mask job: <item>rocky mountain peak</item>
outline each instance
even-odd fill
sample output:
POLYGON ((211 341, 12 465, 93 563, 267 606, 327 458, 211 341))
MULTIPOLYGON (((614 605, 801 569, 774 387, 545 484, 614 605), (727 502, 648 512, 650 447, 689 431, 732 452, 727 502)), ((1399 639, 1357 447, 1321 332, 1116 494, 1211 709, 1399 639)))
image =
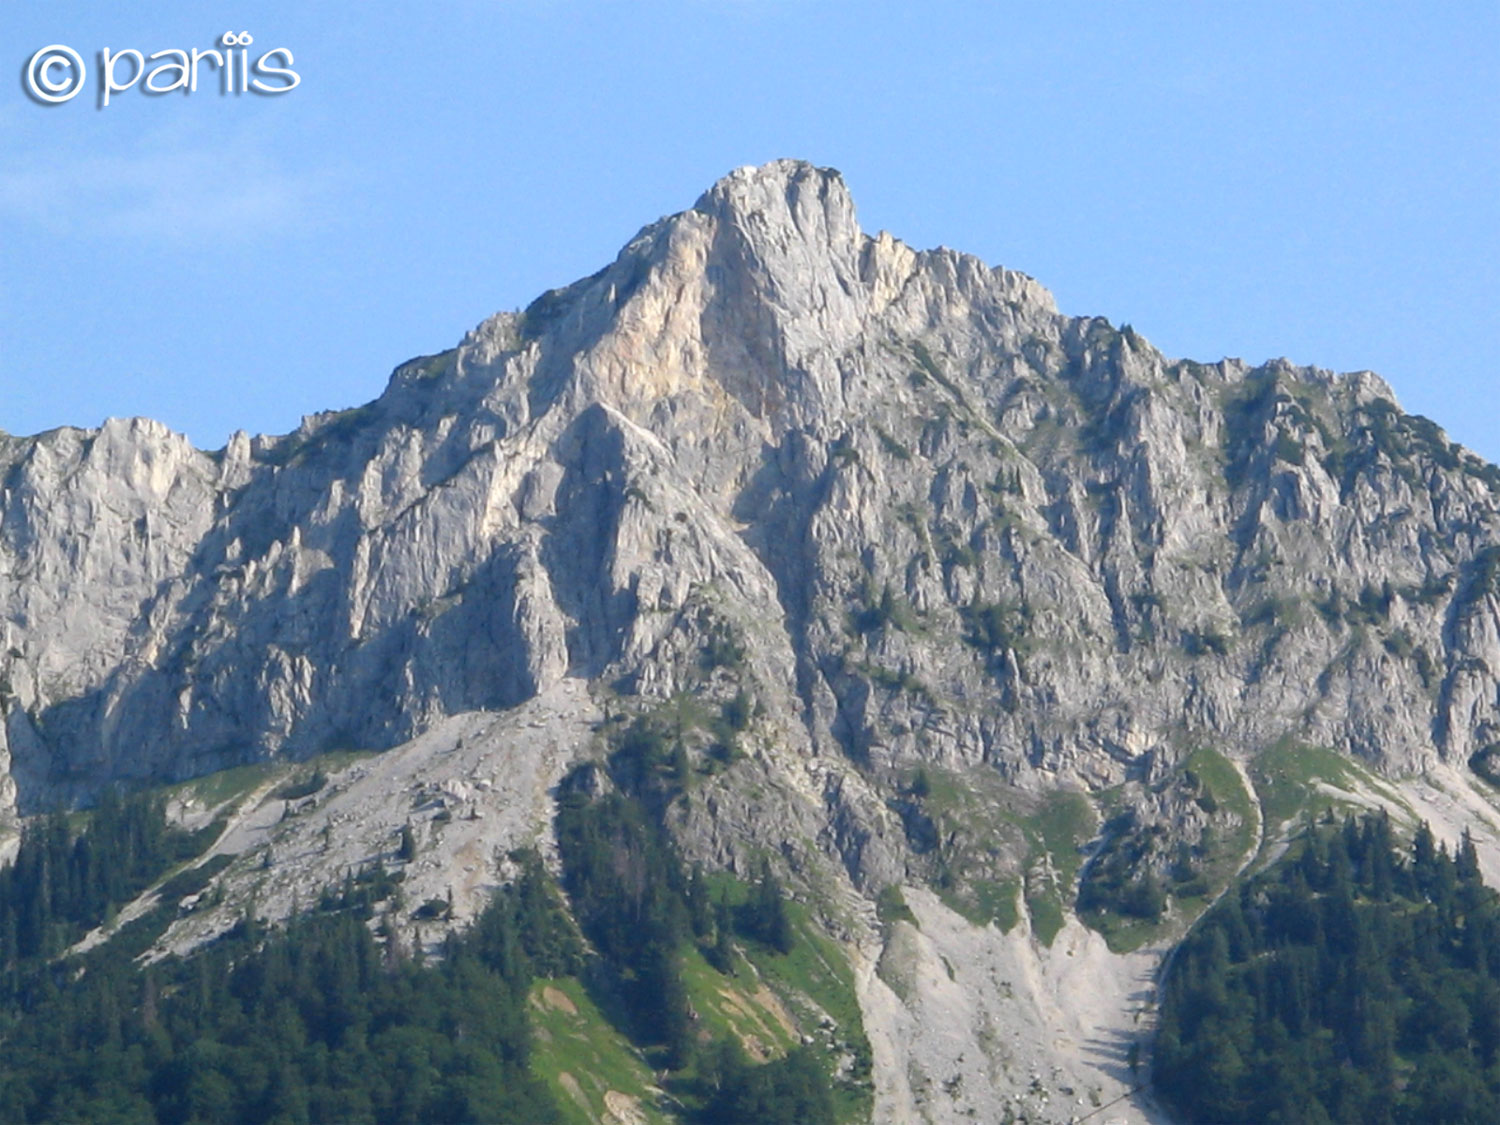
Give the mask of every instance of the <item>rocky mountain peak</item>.
POLYGON ((781 159, 759 166, 743 166, 725 175, 698 199, 693 210, 749 230, 775 231, 779 228, 793 228, 801 239, 833 245, 855 246, 864 236, 856 220, 854 203, 841 174, 836 169, 819 167, 798 159, 781 159))
MULTIPOLYGON (((766 432, 827 423, 839 411, 839 381, 824 361, 856 337, 872 313, 872 290, 864 275, 869 240, 859 229, 852 200, 838 172, 787 160, 732 172, 701 197, 694 208, 649 225, 621 253, 614 264, 586 282, 557 293, 547 310, 534 306, 526 312, 526 328, 544 311, 552 318, 538 344, 540 353, 568 356, 565 371, 540 363, 542 378, 569 387, 572 407, 599 400, 655 431, 667 415, 701 428, 703 409, 734 425, 737 419, 766 432)), ((915 256, 902 252, 908 274, 915 256)))
POLYGON ((1288 364, 1178 363, 1100 318, 1065 318, 1031 278, 949 250, 917 252, 888 235, 865 236, 839 173, 790 159, 730 173, 689 209, 647 226, 600 272, 482 324, 454 350, 404 364, 375 404, 311 417, 282 439, 237 437, 216 462, 148 422, 6 442, 0 604, 7 610, 6 691, 34 734, 32 773, 125 770, 313 748, 335 738, 385 741, 457 708, 514 704, 569 672, 679 683, 658 652, 711 587, 754 620, 779 622, 767 661, 793 671, 805 740, 895 762, 927 754, 1111 779, 1198 729, 1246 749, 1295 728, 1378 761, 1410 765, 1434 754, 1461 761, 1500 740, 1489 641, 1487 549, 1497 539, 1492 469, 1451 446, 1433 425, 1403 416, 1376 375, 1337 376, 1288 364), (910 628, 850 629, 850 615, 901 613, 911 606, 910 628), (884 666, 927 685, 923 704, 870 670, 884 666), (376 682, 395 701, 387 713, 355 703, 376 682), (1373 723, 1391 704, 1392 677, 1406 694, 1399 721, 1373 723), (151 744, 159 760, 143 766, 134 743, 151 744), (932 723, 952 730, 933 749, 932 723))
MULTIPOLYGON (((744 874, 774 855, 803 888, 825 888, 853 933, 883 888, 906 884, 926 942, 949 932, 953 963, 1050 944, 1088 871, 1130 867, 1164 877, 1190 859, 1221 882, 1294 802, 1284 789, 1307 747, 1325 778, 1445 777, 1472 808, 1480 778, 1500 779, 1500 470, 1452 444, 1433 422, 1401 412, 1378 376, 1225 360, 1210 365, 1165 357, 1134 329, 1062 314, 1035 280, 951 250, 921 251, 862 231, 840 175, 796 160, 733 171, 687 210, 647 225, 603 270, 482 323, 454 348, 402 364, 376 402, 314 415, 283 437, 236 436, 215 456, 144 420, 0 442, 0 815, 89 799, 108 783, 175 780, 249 762, 405 746, 362 774, 357 808, 383 810, 356 844, 361 856, 431 805, 434 761, 478 841, 483 803, 507 825, 461 861, 472 888, 503 877, 484 857, 550 837, 553 784, 576 764, 626 760, 688 860, 744 874), (984 922, 1027 917, 1014 940, 984 922)), ((920 967, 936 992, 924 1066, 987 1090, 985 1035, 948 1042, 948 956, 893 942, 892 980, 920 967)), ((309 818, 256 828, 287 905, 319 860, 309 818)), ((892 1030, 881 1079, 901 1087, 907 1041, 892 1030)), ((1067 957, 1103 944, 1068 913, 1067 957)), ((440 893, 449 870, 431 867, 423 893, 440 893)), ((427 836, 458 831, 434 815, 427 836)))
POLYGON ((854 202, 839 172, 794 160, 780 160, 763 166, 739 168, 722 179, 699 199, 693 210, 714 220, 714 251, 704 265, 715 276, 746 271, 751 276, 736 280, 756 286, 768 300, 792 314, 806 310, 798 307, 834 293, 858 301, 861 286, 861 255, 867 240, 857 221, 854 202))
POLYGON ((701 196, 693 208, 652 222, 623 248, 613 263, 588 278, 542 295, 522 312, 496 314, 468 335, 450 363, 437 356, 402 367, 392 379, 397 400, 416 386, 424 403, 441 389, 448 409, 467 413, 479 401, 509 429, 533 424, 558 425, 593 403, 603 405, 651 431, 685 457, 695 442, 774 440, 804 428, 833 441, 880 387, 852 385, 845 359, 892 332, 903 336, 952 314, 983 309, 992 321, 1056 317, 1052 296, 1029 277, 947 250, 917 252, 883 231, 873 238, 861 231, 850 194, 839 172, 795 159, 734 170, 701 196))

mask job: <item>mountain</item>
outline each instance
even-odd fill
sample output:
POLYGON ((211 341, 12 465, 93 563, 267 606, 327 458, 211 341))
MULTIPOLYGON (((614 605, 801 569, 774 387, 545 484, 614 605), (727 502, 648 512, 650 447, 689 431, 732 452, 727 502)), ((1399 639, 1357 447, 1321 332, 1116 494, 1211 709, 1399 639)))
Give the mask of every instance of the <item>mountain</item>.
MULTIPOLYGON (((413 820, 424 852, 411 886, 451 895, 457 925, 512 871, 503 852, 534 841, 555 861, 554 798, 578 764, 621 754, 685 861, 750 877, 768 858, 849 961, 873 1058, 876 1120, 1059 1118, 1123 1096, 1108 1112, 1132 1121, 1160 1114, 1136 1083, 1156 968, 1173 939, 1240 872, 1274 856, 1304 811, 1377 803, 1453 842, 1470 826, 1491 879, 1500 865, 1500 473, 1400 407, 1374 373, 1167 359, 1131 327, 1063 315, 1036 280, 947 249, 921 252, 862 230, 837 172, 782 160, 730 173, 686 211, 647 226, 600 272, 477 326, 455 349, 403 363, 371 404, 310 417, 285 437, 235 437, 211 454, 145 419, 0 440, 0 758, 7 823, 112 786, 179 782, 235 767, 371 749, 382 756, 328 759, 329 784, 298 817, 268 783, 245 793, 219 849, 233 855, 222 910, 183 918, 163 941, 180 949, 223 927, 248 900, 269 917, 383 850, 413 820)), ((188 787, 176 812, 188 821, 223 809, 188 787)))

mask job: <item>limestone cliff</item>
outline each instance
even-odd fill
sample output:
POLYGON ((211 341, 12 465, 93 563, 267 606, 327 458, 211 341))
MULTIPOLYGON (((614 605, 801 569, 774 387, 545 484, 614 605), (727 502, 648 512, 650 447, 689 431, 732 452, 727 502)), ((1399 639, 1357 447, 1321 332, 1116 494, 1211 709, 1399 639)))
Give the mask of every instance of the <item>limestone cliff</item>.
MULTIPOLYGON (((1238 765, 1280 746, 1327 747, 1385 778, 1489 772, 1500 737, 1500 473, 1399 407, 1380 378, 1271 363, 1170 360, 1129 327, 1064 315, 1033 279, 950 250, 919 251, 861 230, 841 176, 801 162, 734 171, 685 211, 647 226, 599 273, 479 324, 455 349, 403 363, 374 402, 206 453, 148 420, 0 440, 0 801, 23 812, 86 798, 107 782, 180 779, 252 760, 406 744, 451 715, 516 707, 567 681, 586 681, 606 715, 648 714, 687 693, 710 704, 751 700, 732 763, 667 812, 687 855, 731 867, 771 847, 810 893, 835 884, 855 907, 890 884, 966 889, 1014 880, 1023 906, 1050 886, 1070 911, 1076 871, 1035 852, 1039 811, 1059 794, 1137 793, 1153 808, 1205 806, 1183 763, 1203 747, 1238 765)), ((926 891, 914 898, 927 937, 963 947, 926 891)), ((1249 815, 1224 811, 1220 832, 1250 831, 1249 815)))

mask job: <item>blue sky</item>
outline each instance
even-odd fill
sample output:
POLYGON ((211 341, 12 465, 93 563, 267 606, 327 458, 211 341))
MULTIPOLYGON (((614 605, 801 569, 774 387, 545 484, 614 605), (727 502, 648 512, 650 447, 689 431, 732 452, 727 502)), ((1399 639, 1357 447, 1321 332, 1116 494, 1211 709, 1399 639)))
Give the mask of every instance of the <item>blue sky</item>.
POLYGON ((212 449, 236 429, 284 433, 306 413, 370 400, 399 361, 449 347, 476 321, 603 266, 642 224, 690 204, 730 167, 793 155, 843 170, 867 230, 887 229, 917 247, 948 245, 1034 275, 1056 293, 1062 310, 1128 322, 1169 354, 1211 361, 1225 355, 1380 371, 1402 400, 1490 459, 1500 459, 1495 338, 1500 325, 1500 3, 844 3, 786 0, 621 1, 461 0, 435 4, 153 3, 12 2, 0 10, 0 56, 13 78, 0 89, 0 428, 15 434, 139 413, 159 418, 212 449), (26 98, 20 76, 34 50, 61 42, 92 64, 99 49, 209 49, 225 30, 253 32, 252 58, 275 45, 291 49, 302 84, 281 97, 221 96, 210 77, 193 96, 122 93, 96 109, 94 74, 80 98, 49 108, 26 98))

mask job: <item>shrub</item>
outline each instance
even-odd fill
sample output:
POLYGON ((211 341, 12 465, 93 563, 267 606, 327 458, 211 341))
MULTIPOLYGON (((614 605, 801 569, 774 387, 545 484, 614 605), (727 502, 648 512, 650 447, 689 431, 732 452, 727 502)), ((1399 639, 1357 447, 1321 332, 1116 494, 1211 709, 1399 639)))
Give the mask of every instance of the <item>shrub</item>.
POLYGON ((1028 648, 1026 633, 1031 621, 1031 611, 1026 605, 1015 603, 980 603, 976 601, 960 611, 966 628, 964 640, 972 646, 984 652, 992 654, 1004 651, 1022 651, 1028 648))

